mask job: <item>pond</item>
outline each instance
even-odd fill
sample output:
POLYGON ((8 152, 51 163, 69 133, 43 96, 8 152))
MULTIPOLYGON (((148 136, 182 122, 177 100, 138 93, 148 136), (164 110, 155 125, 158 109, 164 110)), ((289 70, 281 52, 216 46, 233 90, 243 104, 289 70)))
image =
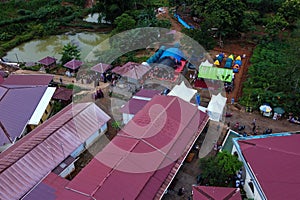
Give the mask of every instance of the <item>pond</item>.
POLYGON ((4 59, 5 60, 13 62, 36 62, 45 57, 50 56, 54 57, 59 61, 61 57, 60 51, 61 52, 64 45, 70 42, 78 46, 80 50, 81 54, 81 60, 84 61, 88 54, 97 46, 104 40, 109 36, 106 34, 86 32, 81 33, 77 33, 73 35, 67 34, 52 36, 46 38, 33 40, 20 45, 8 52, 4 59))

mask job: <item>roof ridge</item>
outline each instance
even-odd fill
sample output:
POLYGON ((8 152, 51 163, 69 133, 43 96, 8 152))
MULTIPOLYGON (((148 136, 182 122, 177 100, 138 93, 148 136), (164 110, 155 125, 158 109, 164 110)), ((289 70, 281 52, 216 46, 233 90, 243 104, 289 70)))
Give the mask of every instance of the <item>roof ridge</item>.
POLYGON ((199 188, 197 187, 194 188, 200 193, 206 197, 211 200, 216 200, 214 198, 199 188))

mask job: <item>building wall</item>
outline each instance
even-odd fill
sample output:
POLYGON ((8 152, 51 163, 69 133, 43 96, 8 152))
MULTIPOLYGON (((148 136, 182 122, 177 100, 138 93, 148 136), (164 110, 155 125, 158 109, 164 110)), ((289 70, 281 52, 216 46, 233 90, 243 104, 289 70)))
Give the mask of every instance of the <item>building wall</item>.
POLYGON ((128 114, 124 113, 122 114, 123 116, 123 123, 126 124, 135 116, 132 114, 128 114))
POLYGON ((48 119, 49 116, 52 110, 53 106, 53 102, 51 101, 50 101, 46 108, 45 112, 43 114, 41 119, 40 120, 39 124, 37 126, 35 125, 28 125, 28 131, 31 131, 41 124, 48 119))
POLYGON ((62 171, 59 175, 60 176, 64 178, 65 178, 71 174, 75 169, 75 167, 74 162, 70 164, 66 169, 62 171))
POLYGON ((79 156, 85 149, 84 143, 81 144, 81 145, 77 147, 75 151, 70 154, 70 156, 74 157, 75 158, 79 156))
MULTIPOLYGON (((238 155, 238 159, 242 162, 245 168, 246 174, 244 187, 243 187, 246 193, 247 197, 247 198, 252 199, 259 200, 263 200, 263 199, 260 195, 258 191, 258 189, 253 182, 251 177, 250 175, 251 171, 250 171, 248 166, 247 163, 243 162, 243 161, 240 156, 241 155, 238 155), (253 192, 249 184, 249 183, 253 185, 253 190, 254 190, 253 192)), ((233 155, 238 152, 236 147, 237 146, 233 145, 232 152, 231 152, 233 155)))
POLYGON ((85 141, 85 145, 84 145, 86 149, 90 147, 93 143, 107 131, 107 123, 105 123, 105 124, 101 126, 101 128, 92 135, 85 141))
POLYGON ((101 136, 107 131, 107 123, 103 124, 105 125, 102 125, 100 129, 98 130, 93 134, 83 143, 73 152, 72 151, 71 156, 75 158, 77 157, 84 151, 88 148, 101 136))

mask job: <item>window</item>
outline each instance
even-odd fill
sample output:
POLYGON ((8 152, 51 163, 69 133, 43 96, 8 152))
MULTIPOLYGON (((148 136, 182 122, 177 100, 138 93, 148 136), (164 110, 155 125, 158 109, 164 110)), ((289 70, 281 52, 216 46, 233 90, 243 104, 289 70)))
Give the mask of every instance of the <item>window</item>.
POLYGON ((252 182, 249 182, 248 184, 252 192, 253 194, 254 192, 254 186, 252 182))

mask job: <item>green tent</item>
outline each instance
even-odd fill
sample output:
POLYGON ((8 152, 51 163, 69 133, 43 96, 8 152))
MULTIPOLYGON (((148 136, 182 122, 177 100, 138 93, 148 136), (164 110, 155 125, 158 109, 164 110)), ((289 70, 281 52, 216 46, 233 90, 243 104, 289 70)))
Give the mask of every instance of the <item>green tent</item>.
POLYGON ((198 77, 201 78, 216 80, 220 80, 226 82, 231 82, 232 80, 233 73, 232 69, 227 69, 215 67, 201 66, 200 65, 199 70, 198 77))

